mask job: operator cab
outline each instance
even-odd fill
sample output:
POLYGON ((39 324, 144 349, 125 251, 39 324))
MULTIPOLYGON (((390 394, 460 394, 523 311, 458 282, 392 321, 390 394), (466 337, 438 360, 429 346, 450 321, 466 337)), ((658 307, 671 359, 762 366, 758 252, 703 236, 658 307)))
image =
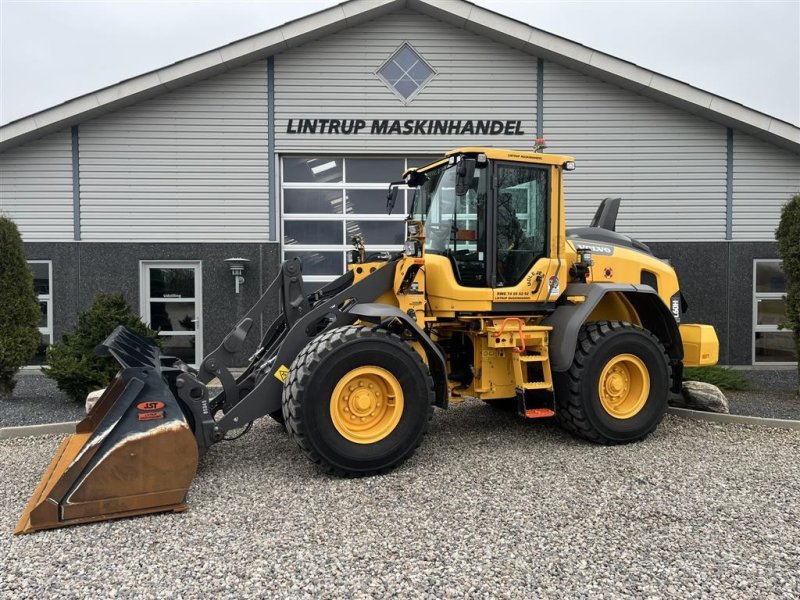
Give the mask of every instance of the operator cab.
POLYGON ((456 277, 460 285, 470 287, 506 287, 518 284, 527 274, 537 260, 548 255, 550 165, 525 163, 488 159, 485 153, 454 154, 428 167, 406 173, 406 183, 415 189, 409 220, 423 222, 425 229, 425 253, 449 257, 456 277))

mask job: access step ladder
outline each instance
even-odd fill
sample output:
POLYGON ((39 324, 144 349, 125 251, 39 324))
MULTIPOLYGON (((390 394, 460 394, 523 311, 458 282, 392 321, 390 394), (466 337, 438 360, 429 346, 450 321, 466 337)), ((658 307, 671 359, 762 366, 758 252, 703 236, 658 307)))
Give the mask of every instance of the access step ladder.
POLYGON ((527 391, 553 392, 553 384, 548 351, 549 345, 549 332, 553 329, 548 326, 528 325, 520 318, 514 317, 505 318, 497 329, 489 328, 490 345, 510 347, 512 351, 512 364, 518 403, 518 413, 527 418, 548 418, 554 416, 552 394, 548 395, 547 406, 529 406, 525 396, 527 391), (493 345, 491 336, 495 336, 493 345))

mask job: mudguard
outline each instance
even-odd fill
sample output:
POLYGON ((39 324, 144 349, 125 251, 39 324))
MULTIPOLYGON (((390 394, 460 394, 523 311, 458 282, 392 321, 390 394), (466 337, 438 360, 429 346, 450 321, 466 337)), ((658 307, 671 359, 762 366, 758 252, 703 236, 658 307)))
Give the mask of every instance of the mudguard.
POLYGON ((355 304, 348 312, 353 315, 357 315, 364 320, 383 325, 387 325, 396 319, 400 322, 405 330, 412 334, 421 345, 425 352, 428 366, 433 377, 436 397, 435 405, 443 409, 447 409, 449 396, 447 385, 447 373, 446 360, 441 350, 419 326, 414 318, 407 314, 397 307, 378 303, 355 304))
POLYGON ((605 294, 612 292, 619 292, 624 294, 634 307, 644 327, 656 335, 665 346, 674 368, 683 358, 683 348, 677 322, 670 311, 652 287, 640 284, 591 283, 587 284, 570 284, 566 293, 562 295, 564 302, 541 323, 553 327, 550 337, 550 358, 552 371, 561 372, 568 370, 572 363, 577 343, 579 331, 593 310, 599 303, 605 294), (569 296, 585 296, 585 302, 571 303, 565 299, 569 296))

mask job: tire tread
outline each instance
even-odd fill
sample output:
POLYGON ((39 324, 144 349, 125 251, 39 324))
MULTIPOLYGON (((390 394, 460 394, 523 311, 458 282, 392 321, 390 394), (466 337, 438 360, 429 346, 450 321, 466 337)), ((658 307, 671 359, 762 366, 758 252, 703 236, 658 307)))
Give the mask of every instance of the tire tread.
POLYGON ((348 471, 333 464, 313 448, 306 438, 307 424, 302 417, 299 408, 313 372, 327 356, 335 352, 336 348, 346 343, 362 339, 374 339, 379 336, 404 349, 409 346, 396 334, 383 329, 376 329, 353 325, 332 329, 318 336, 303 348, 292 363, 284 388, 282 405, 286 428, 290 436, 309 459, 327 473, 343 477, 362 477, 386 473, 394 469, 411 456, 421 444, 429 429, 429 425, 432 418, 435 396, 433 380, 427 367, 417 352, 412 349, 411 352, 419 362, 425 375, 425 387, 428 391, 427 414, 422 431, 412 449, 401 458, 385 468, 366 471, 348 471))
MULTIPOLYGON (((658 421, 634 438, 623 442, 607 438, 595 429, 586 415, 580 396, 585 371, 589 364, 593 351, 606 337, 620 330, 631 330, 638 331, 648 336, 659 349, 665 360, 668 364, 666 351, 660 340, 651 332, 637 325, 622 321, 598 321, 585 324, 580 330, 575 354, 571 368, 561 376, 562 385, 555 396, 557 421, 562 428, 574 435, 595 443, 605 445, 618 445, 642 440, 652 433, 658 425, 658 421)), ((672 373, 668 367, 668 380, 671 388, 672 373)))

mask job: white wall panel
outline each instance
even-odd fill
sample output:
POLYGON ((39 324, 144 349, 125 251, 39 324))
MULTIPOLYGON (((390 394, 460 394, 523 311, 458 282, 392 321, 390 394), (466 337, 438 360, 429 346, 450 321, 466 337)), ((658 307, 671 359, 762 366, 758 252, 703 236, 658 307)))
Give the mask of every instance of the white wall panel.
POLYGON ((80 125, 81 238, 88 241, 267 241, 269 224, 268 203, 269 182, 266 60, 254 63, 80 125))
POLYGON ((733 187, 733 239, 738 240, 774 240, 779 221, 782 206, 792 197, 800 192, 800 156, 776 147, 746 134, 734 132, 733 187))
POLYGON ((439 153, 457 146, 480 144, 517 148, 530 148, 535 137, 536 109, 536 58, 485 38, 415 12, 403 10, 329 36, 275 56, 276 130, 277 151, 285 153, 328 151, 346 153, 430 152, 439 153), (521 120, 525 136, 393 135, 370 135, 362 131, 359 135, 287 134, 288 120, 306 118, 363 119, 386 119, 521 120), (375 73, 404 42, 409 43, 438 74, 406 105, 375 73))
POLYGON ((73 239, 72 159, 70 130, 66 130, 12 149, 0 154, 0 212, 15 220, 24 241, 69 241, 73 239))
POLYGON ((547 61, 544 67, 544 134, 550 152, 576 156, 577 170, 566 175, 567 218, 568 226, 586 226, 603 197, 623 197, 616 230, 642 240, 724 240, 726 231, 726 133, 725 127, 592 78, 547 61))

